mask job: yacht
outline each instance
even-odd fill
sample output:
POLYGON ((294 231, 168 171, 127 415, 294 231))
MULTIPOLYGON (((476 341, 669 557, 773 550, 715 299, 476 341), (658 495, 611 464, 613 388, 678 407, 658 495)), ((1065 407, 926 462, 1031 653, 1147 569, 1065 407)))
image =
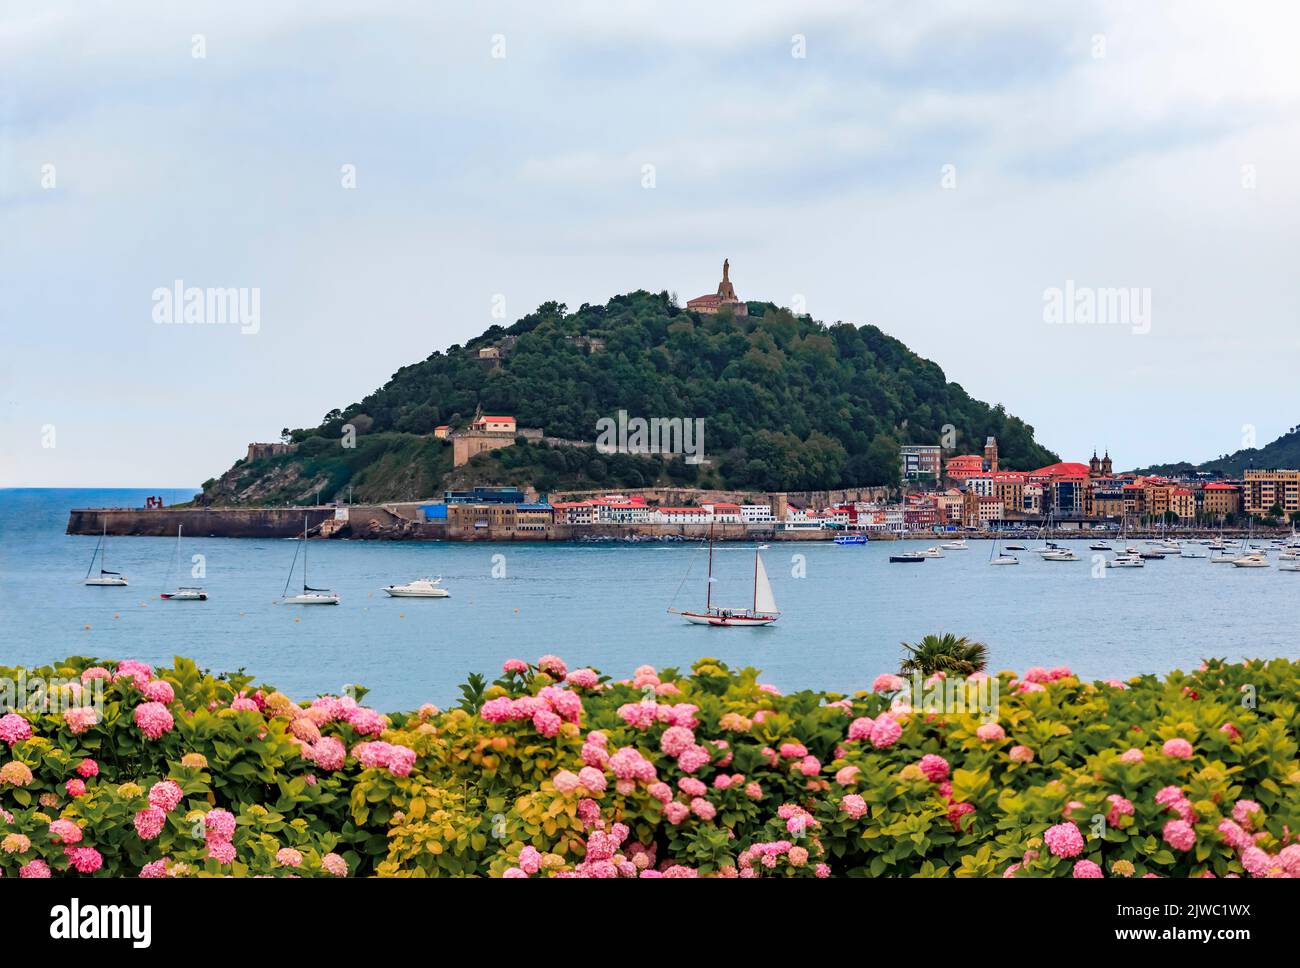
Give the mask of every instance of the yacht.
POLYGON ((1300 572, 1300 560, 1291 560, 1279 564, 1278 569, 1280 571, 1295 572, 1300 572))
POLYGON ((1265 568, 1270 567, 1269 561, 1265 555, 1261 554, 1246 554, 1236 558, 1232 561, 1233 567, 1250 568, 1265 568))
POLYGON ((1178 556, 1182 558, 1193 559, 1205 559, 1208 557, 1206 552, 1196 547, 1184 546, 1178 556))
POLYGON ((1107 560, 1106 567, 1111 568, 1142 568, 1145 564, 1144 560, 1138 555, 1128 554, 1120 554, 1113 559, 1107 560))
POLYGON ((1025 546, 1020 544, 1009 544, 1004 546, 1006 551, 1023 551, 1027 550, 1025 546))
POLYGON ((383 590, 391 597, 422 598, 443 598, 450 597, 450 592, 441 586, 442 578, 425 578, 417 579, 406 584, 385 586, 383 590))
POLYGON ((1081 560, 1071 549, 1059 548, 1041 554, 1044 561, 1077 561, 1081 560))
POLYGON ((925 555, 918 553, 906 553, 892 554, 889 557, 889 563, 923 563, 926 559, 925 555))
POLYGON ((1089 549, 1093 551, 1112 551, 1113 548, 1110 543, 1104 540, 1099 540, 1089 545, 1089 549))
POLYGON ((939 546, 932 546, 922 551, 916 552, 914 553, 926 558, 941 558, 945 557, 942 552, 939 546))
POLYGON ((959 538, 952 541, 942 544, 940 548, 947 550, 968 550, 968 546, 965 538, 959 538))
POLYGON ((833 542, 838 545, 859 545, 868 543, 865 535, 859 534, 840 534, 833 537, 833 542))

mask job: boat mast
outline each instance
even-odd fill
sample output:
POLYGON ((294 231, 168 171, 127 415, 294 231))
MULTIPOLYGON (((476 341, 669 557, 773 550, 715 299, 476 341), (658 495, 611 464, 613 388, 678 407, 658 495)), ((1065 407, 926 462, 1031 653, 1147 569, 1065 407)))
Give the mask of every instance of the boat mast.
POLYGON ((713 580, 712 575, 713 547, 713 524, 712 521, 710 525, 709 542, 708 569, 708 577, 706 583, 706 611, 711 609, 711 592, 713 580))
POLYGON ((304 565, 303 590, 305 594, 308 588, 307 561, 307 527, 308 517, 305 513, 304 518, 303 551, 304 565))
POLYGON ((759 558, 759 552, 756 546, 755 553, 754 573, 753 594, 753 600, 752 611, 757 615, 757 590, 759 558))

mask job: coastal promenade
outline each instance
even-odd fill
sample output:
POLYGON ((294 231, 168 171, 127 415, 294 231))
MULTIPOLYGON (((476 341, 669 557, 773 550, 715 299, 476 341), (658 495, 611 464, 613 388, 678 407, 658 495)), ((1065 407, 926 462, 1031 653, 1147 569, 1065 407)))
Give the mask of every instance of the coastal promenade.
MULTIPOLYGON (((711 534, 716 541, 830 541, 846 531, 829 528, 801 527, 780 528, 775 523, 607 524, 549 524, 544 526, 510 527, 487 523, 480 526, 455 525, 443 520, 421 520, 418 503, 392 503, 377 505, 321 505, 274 508, 81 508, 70 510, 66 534, 174 537, 182 526, 187 537, 288 538, 302 535, 305 521, 309 537, 370 540, 517 541, 534 542, 688 540, 707 540, 711 534)), ((1098 527, 1053 527, 1045 536, 1057 539, 1106 537, 1117 541, 1116 533, 1102 529, 1099 522, 1084 522, 1098 527)), ((1167 534, 1183 538, 1212 538, 1239 539, 1247 534, 1243 529, 1180 528, 1167 534)), ((1042 540, 1038 528, 999 531, 967 530, 960 532, 967 538, 1017 537, 1021 540, 1042 540)), ((902 534, 873 531, 868 534, 870 541, 941 540, 942 536, 923 529, 902 534)), ((1165 532, 1129 528, 1125 540, 1167 536, 1165 532)), ((1254 528, 1256 538, 1287 534, 1288 530, 1254 528)))

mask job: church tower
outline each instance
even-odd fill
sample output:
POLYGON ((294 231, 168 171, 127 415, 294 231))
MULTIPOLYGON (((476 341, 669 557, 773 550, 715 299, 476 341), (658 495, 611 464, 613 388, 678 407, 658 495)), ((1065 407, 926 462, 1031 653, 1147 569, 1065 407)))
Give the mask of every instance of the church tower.
POLYGON ((1101 463, 1101 467, 1103 476, 1109 477, 1113 476, 1113 465, 1107 449, 1101 463))
POLYGON ((1089 462, 1089 476, 1093 478, 1101 476, 1102 472, 1102 463, 1095 450, 1089 462))
POLYGON ((724 259, 722 279, 717 290, 717 294, 722 302, 734 302, 738 300, 733 286, 729 278, 729 259, 724 259))

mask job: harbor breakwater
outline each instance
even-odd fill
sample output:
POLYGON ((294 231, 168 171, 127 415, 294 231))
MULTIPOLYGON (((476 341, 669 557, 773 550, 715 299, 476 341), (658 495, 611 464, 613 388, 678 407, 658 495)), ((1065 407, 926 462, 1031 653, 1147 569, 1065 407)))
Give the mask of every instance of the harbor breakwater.
MULTIPOLYGON (((265 508, 87 508, 70 510, 66 533, 82 535, 143 536, 175 536, 180 528, 191 537, 280 538, 300 536, 305 526, 310 537, 376 540, 512 541, 643 540, 706 540, 710 534, 710 525, 604 524, 582 525, 553 524, 543 527, 463 526, 420 519, 414 505, 394 504, 377 506, 265 508)), ((836 532, 827 530, 777 531, 774 527, 729 523, 712 526, 713 536, 717 541, 831 540, 836 532)))

